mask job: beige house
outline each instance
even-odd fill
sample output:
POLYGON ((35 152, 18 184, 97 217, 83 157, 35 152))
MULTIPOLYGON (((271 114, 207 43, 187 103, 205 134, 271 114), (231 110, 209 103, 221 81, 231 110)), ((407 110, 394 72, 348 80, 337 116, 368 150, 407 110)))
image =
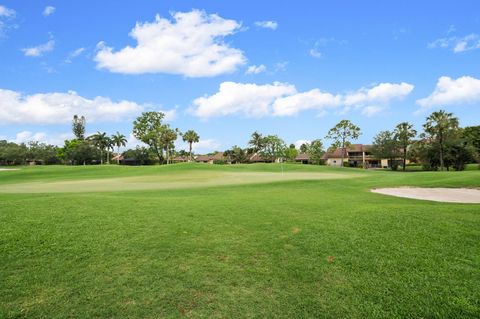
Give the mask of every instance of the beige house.
MULTIPOLYGON (((343 162, 347 165, 351 167, 380 168, 388 168, 392 165, 391 160, 382 158, 378 158, 373 155, 371 151, 373 146, 371 145, 353 144, 345 148, 338 148, 333 151, 325 153, 323 159, 326 165, 342 167, 342 151, 344 156, 343 162)), ((399 158, 394 160, 398 166, 403 164, 401 157, 399 158)), ((407 159, 407 165, 409 162, 407 159)))
POLYGON ((198 162, 212 164, 214 164, 215 161, 225 161, 226 159, 222 152, 218 152, 212 155, 200 155, 195 158, 195 161, 198 162))

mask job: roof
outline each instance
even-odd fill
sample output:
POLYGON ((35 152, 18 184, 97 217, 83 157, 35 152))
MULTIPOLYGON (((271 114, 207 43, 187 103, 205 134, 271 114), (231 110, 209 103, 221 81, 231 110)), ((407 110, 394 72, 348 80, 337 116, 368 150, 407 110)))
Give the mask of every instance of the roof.
POLYGON ((212 155, 199 155, 195 160, 198 162, 206 162, 214 160, 224 160, 225 158, 223 154, 223 152, 218 152, 212 155))
POLYGON ((252 162, 264 162, 266 161, 260 154, 256 153, 251 156, 250 155, 249 161, 252 162))
POLYGON ((295 160, 309 160, 310 158, 309 154, 307 153, 299 153, 295 158, 295 160))
POLYGON ((181 156, 177 156, 173 158, 172 161, 179 162, 185 162, 189 160, 189 158, 187 157, 181 156))

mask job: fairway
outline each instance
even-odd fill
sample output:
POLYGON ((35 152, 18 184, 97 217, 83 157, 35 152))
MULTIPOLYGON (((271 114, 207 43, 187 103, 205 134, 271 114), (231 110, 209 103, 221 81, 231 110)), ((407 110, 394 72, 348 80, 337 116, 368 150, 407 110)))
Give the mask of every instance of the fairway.
POLYGON ((298 180, 315 180, 352 178, 362 176, 358 174, 325 173, 285 172, 287 173, 275 172, 223 172, 200 171, 196 172, 178 172, 176 175, 166 174, 145 175, 138 177, 107 178, 46 182, 26 182, 11 184, 0 185, 0 193, 55 193, 78 192, 100 192, 123 191, 185 188, 204 187, 261 183, 280 182, 298 180))
POLYGON ((15 171, 1 171, 0 179, 0 318, 353 318, 479 318, 480 311, 480 204, 443 203, 387 196, 370 192, 373 188, 415 187, 480 188, 480 171, 409 173, 288 164, 283 167, 275 164, 228 165, 178 164, 169 166, 127 167, 113 165, 76 167, 60 166, 25 167, 15 171))

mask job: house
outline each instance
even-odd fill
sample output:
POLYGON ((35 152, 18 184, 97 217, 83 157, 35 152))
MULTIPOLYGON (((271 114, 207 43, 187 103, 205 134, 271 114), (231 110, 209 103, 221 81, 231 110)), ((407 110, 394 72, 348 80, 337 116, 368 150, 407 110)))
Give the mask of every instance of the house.
POLYGON ((310 162, 310 157, 308 153, 299 153, 295 158, 295 162, 298 162, 304 164, 309 164, 310 162))
POLYGON ((216 161, 226 161, 226 159, 222 152, 218 152, 212 155, 200 155, 195 158, 195 161, 198 162, 212 164, 216 161))
MULTIPOLYGON (((391 160, 383 158, 378 158, 373 155, 372 151, 373 145, 353 144, 345 148, 338 148, 332 151, 326 152, 322 158, 325 161, 326 165, 333 166, 342 166, 342 152, 344 156, 343 162, 348 166, 353 167, 378 168, 389 168, 392 164, 391 160)), ((396 165, 401 165, 403 161, 399 158, 394 160, 396 165)), ((407 165, 409 162, 407 159, 407 165)))
POLYGON ((189 162, 189 157, 185 156, 177 156, 173 158, 170 160, 174 163, 178 163, 189 162))

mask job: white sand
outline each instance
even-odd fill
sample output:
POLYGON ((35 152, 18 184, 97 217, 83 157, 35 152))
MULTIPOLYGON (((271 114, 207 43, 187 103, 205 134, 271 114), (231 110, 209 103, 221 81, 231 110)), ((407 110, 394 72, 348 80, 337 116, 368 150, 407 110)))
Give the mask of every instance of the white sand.
POLYGON ((391 188, 371 189, 372 192, 381 194, 407 198, 442 202, 461 203, 480 203, 480 189, 454 188, 423 188, 403 187, 398 188, 391 188))
POLYGON ((20 169, 14 169, 4 168, 0 168, 0 171, 7 171, 18 170, 20 169))

